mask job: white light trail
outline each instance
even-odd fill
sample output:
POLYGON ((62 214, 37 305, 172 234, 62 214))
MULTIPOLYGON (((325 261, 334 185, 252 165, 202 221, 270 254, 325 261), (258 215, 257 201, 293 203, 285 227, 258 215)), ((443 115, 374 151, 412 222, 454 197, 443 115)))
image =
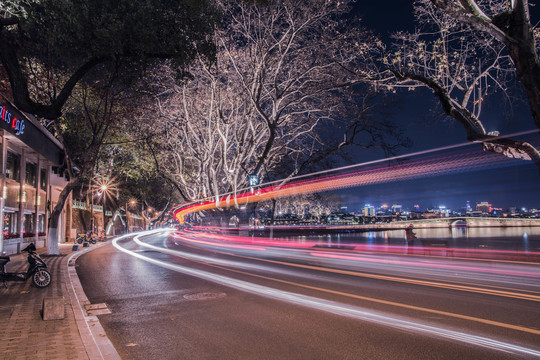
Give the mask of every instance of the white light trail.
MULTIPOLYGON (((484 337, 425 324, 394 316, 385 315, 384 313, 313 297, 272 288, 204 271, 166 262, 148 257, 121 247, 118 243, 119 239, 115 239, 112 244, 119 250, 132 256, 156 265, 175 271, 233 288, 278 300, 284 301, 314 309, 324 311, 338 315, 378 324, 406 331, 412 331, 434 337, 453 340, 489 349, 536 357, 540 357, 540 351, 484 337)), ((148 232, 134 237, 138 244, 169 254, 176 255, 174 250, 161 248, 141 242, 140 237, 153 232, 148 232)))

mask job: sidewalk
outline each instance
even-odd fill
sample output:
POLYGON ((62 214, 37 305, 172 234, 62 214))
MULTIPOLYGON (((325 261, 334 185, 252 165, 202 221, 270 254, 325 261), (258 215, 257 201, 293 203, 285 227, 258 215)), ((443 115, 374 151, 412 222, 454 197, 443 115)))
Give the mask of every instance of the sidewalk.
MULTIPOLYGON (((73 244, 59 244, 60 256, 42 255, 45 249, 38 249, 52 276, 52 283, 47 288, 36 288, 29 279, 25 282, 7 282, 7 290, 0 281, 0 359, 20 360, 18 359, 45 359, 49 360, 72 359, 121 359, 100 325, 97 316, 89 315, 84 307, 89 303, 82 289, 75 270, 75 259, 83 253, 107 243, 99 243, 88 248, 82 248, 78 251, 72 251, 73 244), (41 314, 43 298, 56 296, 64 297, 64 319, 43 321, 41 314)), ((11 261, 7 266, 8 272, 27 271, 26 253, 11 256, 11 261)))

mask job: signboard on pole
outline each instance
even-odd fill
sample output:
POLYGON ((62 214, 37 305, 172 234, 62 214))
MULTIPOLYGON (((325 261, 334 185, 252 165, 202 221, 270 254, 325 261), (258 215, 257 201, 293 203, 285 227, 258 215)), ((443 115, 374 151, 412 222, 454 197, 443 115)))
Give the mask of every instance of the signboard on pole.
POLYGON ((255 186, 259 185, 259 179, 258 175, 254 174, 250 174, 252 175, 249 175, 249 185, 251 186, 255 186))

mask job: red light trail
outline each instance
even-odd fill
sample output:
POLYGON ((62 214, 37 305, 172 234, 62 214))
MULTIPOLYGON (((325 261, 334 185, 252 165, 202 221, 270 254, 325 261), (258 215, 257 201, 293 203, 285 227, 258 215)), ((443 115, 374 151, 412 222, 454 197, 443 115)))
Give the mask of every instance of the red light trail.
POLYGON ((350 172, 311 179, 294 181, 284 184, 272 185, 234 195, 223 196, 217 199, 204 200, 182 206, 173 210, 173 214, 180 224, 184 224, 186 215, 195 212, 223 207, 238 206, 263 201, 288 197, 295 195, 313 193, 359 186, 372 185, 442 175, 486 168, 505 166, 512 164, 512 160, 498 154, 487 152, 474 152, 460 152, 394 164, 382 165, 350 172))

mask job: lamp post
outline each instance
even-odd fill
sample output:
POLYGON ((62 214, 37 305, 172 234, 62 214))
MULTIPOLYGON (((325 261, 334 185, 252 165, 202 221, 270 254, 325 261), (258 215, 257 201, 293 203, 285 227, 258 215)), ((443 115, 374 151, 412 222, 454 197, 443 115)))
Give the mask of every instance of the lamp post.
MULTIPOLYGON (((148 217, 149 215, 148 220, 149 220, 153 217, 152 216, 152 209, 153 208, 149 207, 147 209, 148 217)), ((148 228, 150 225, 150 221, 149 221, 148 222, 148 228)), ((145 221, 145 231, 146 229, 146 221, 145 221)), ((145 219, 146 220, 146 218, 143 214, 143 217, 145 217, 145 219)))
POLYGON ((90 230, 93 234, 94 232, 94 220, 93 215, 94 197, 94 193, 92 189, 91 192, 91 211, 90 226, 90 230))
MULTIPOLYGON (((127 232, 133 231, 133 224, 132 225, 130 230, 130 227, 128 213, 128 203, 126 203, 126 220, 127 232)), ((129 206, 132 208, 134 208, 136 204, 136 200, 132 199, 129 202, 129 206)), ((132 218, 132 223, 133 223, 133 219, 132 218)))
POLYGON ((103 231, 106 236, 106 226, 105 207, 105 193, 107 189, 108 188, 106 184, 102 184, 100 188, 101 189, 102 197, 102 201, 103 219, 103 231))

